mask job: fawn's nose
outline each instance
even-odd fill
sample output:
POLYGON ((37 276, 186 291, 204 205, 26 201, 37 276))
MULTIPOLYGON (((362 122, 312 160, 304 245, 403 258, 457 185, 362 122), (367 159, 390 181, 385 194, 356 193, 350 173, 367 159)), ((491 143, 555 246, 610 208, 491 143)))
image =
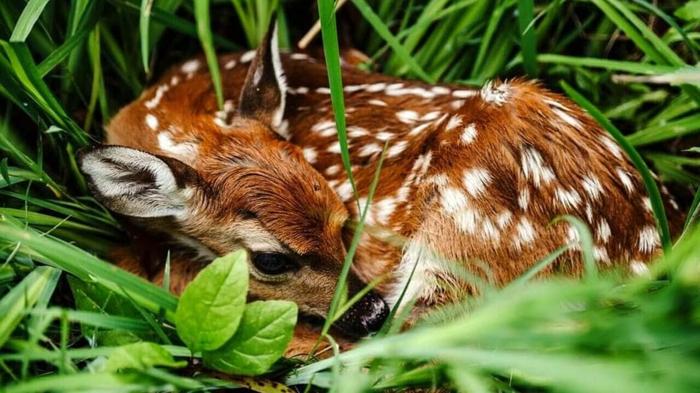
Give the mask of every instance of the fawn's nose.
POLYGON ((385 301, 374 292, 369 292, 357 302, 345 313, 341 317, 336 323, 336 326, 341 329, 344 333, 357 337, 361 337, 377 331, 381 328, 389 313, 389 308, 385 301))

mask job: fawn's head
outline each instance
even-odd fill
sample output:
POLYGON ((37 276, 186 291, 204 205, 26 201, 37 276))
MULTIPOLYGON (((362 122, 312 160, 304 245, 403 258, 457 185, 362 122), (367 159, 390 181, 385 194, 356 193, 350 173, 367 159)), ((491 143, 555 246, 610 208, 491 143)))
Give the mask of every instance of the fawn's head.
MULTIPOLYGON (((150 229, 168 233, 175 239, 210 259, 242 247, 249 251, 251 277, 250 296, 259 299, 285 299, 295 301, 306 315, 325 317, 346 255, 342 233, 348 214, 343 204, 321 175, 305 160, 300 149, 279 137, 275 131, 282 121, 286 88, 274 32, 267 36, 250 66, 231 125, 226 131, 204 132, 196 161, 189 165, 176 159, 122 146, 100 146, 82 154, 80 164, 94 195, 110 210, 150 229)), ((340 327, 352 334, 364 334, 377 328, 387 315, 387 306, 381 298, 371 292, 339 320, 340 327)), ((347 286, 351 294, 360 290, 364 284, 351 273, 347 286)))

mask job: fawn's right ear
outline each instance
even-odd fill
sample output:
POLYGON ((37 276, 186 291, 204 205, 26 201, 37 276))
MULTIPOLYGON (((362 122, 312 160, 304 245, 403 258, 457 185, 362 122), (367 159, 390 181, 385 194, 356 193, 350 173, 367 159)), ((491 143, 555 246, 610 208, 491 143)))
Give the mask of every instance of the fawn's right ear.
POLYGON ((286 83, 279 53, 277 22, 272 22, 249 68, 239 101, 238 114, 244 117, 258 120, 276 130, 281 124, 285 108, 286 83))
POLYGON ((109 209, 116 213, 132 217, 149 218, 171 216, 181 216, 186 213, 186 203, 192 194, 192 190, 199 182, 199 177, 193 168, 175 159, 157 156, 138 150, 121 146, 101 146, 79 153, 79 167, 86 176, 90 188, 95 197, 109 209))

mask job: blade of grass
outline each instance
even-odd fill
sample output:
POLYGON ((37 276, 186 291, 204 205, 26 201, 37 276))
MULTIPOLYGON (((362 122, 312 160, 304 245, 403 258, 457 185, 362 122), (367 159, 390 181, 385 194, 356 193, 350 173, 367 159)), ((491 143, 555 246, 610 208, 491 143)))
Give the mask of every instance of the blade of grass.
POLYGON ((210 22, 210 17, 209 0, 199 0, 194 3, 195 16, 198 36, 206 58, 215 92, 218 109, 223 110, 224 101, 222 84, 220 71, 212 37, 210 22))
POLYGON ((120 294, 127 294, 141 306, 150 311, 156 313, 162 310, 166 311, 166 316, 171 319, 177 304, 177 299, 166 291, 150 283, 115 266, 105 262, 77 247, 57 239, 45 236, 29 228, 24 228, 20 222, 5 216, 0 222, 0 239, 11 242, 21 242, 23 249, 32 254, 37 259, 75 275, 83 281, 94 282, 110 290, 120 294))
POLYGON ((0 301, 0 313, 3 317, 0 320, 0 348, 5 343, 26 313, 31 309, 41 296, 44 288, 51 285, 50 283, 58 278, 60 271, 51 267, 38 267, 28 275, 17 285, 12 288, 0 301))
POLYGON ((318 0, 319 17, 321 23, 322 39, 324 54, 327 69, 330 91, 331 89, 331 100, 341 152, 341 159, 356 200, 357 198, 357 191, 354 179, 352 173, 346 127, 345 110, 343 91, 343 86, 340 62, 340 55, 336 23, 334 5, 332 0, 318 0))
POLYGON ((578 104, 582 107, 600 124, 607 130, 624 150, 641 175, 651 202, 653 212, 656 219, 656 225, 660 235, 661 243, 665 253, 668 253, 672 247, 670 232, 667 217, 664 209, 663 202, 659 189, 647 165, 635 148, 615 126, 589 101, 568 84, 562 81, 562 87, 567 94, 578 104))
POLYGON ((534 24, 534 0, 518 0, 518 20, 520 31, 520 44, 524 67, 527 74, 531 77, 537 77, 536 52, 536 40, 534 24))
POLYGON ((29 0, 23 10, 15 26, 9 41, 14 42, 25 42, 35 24, 41 15, 45 7, 48 3, 48 0, 29 0))
POLYGON ((379 36, 383 38, 396 54, 399 59, 405 63, 416 76, 423 80, 431 83, 435 83, 435 78, 428 75, 415 60, 408 51, 393 34, 365 0, 352 0, 353 3, 367 21, 375 30, 379 36))
POLYGON ((151 11, 153 6, 154 0, 141 0, 139 21, 140 43, 142 66, 147 75, 150 75, 149 50, 150 52, 150 36, 149 38, 151 11))

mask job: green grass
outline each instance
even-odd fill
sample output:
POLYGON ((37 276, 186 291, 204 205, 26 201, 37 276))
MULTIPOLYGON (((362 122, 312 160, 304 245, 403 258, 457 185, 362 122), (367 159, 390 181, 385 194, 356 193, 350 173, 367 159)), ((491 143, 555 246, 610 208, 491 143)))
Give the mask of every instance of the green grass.
MULTIPOLYGON (((349 172, 338 37, 347 37, 372 59, 362 67, 401 77, 477 85, 495 77, 536 76, 552 89, 566 93, 594 116, 621 144, 645 179, 666 253, 656 261, 649 276, 631 278, 595 270, 589 259, 586 279, 533 282, 534 275, 554 258, 546 258, 510 286, 500 289, 479 282, 482 295, 431 314, 426 322, 410 332, 397 334, 396 323, 354 349, 327 360, 280 364, 271 373, 276 380, 338 391, 358 391, 420 386, 445 386, 462 392, 592 392, 696 391, 700 382, 700 229, 696 226, 700 202, 700 85, 697 80, 700 48, 700 1, 598 0, 585 1, 479 0, 351 0, 334 16, 332 0, 317 0, 323 36, 314 41, 326 54, 333 105, 345 167, 349 172), (675 241, 670 237, 666 215, 650 171, 680 196, 681 206, 689 213, 683 234, 675 241)), ((204 52, 212 74, 219 107, 223 102, 215 54, 257 45, 275 13, 280 22, 281 42, 293 46, 315 21, 308 11, 315 3, 283 1, 77 0, 61 2, 9 0, 0 2, 0 361, 0 391, 14 392, 103 390, 110 391, 192 391, 231 386, 231 382, 186 368, 148 367, 123 372, 107 371, 104 361, 137 339, 159 343, 177 361, 197 358, 178 339, 172 322, 178 299, 163 289, 109 265, 107 251, 125 237, 118 223, 90 197, 75 161, 75 151, 102 138, 102 125, 172 63, 204 52)), ((332 304, 334 311, 347 309, 342 282, 332 304)), ((586 228, 576 223, 583 240, 590 238, 586 228)), ((591 245, 584 245, 585 255, 591 255, 591 245)))

